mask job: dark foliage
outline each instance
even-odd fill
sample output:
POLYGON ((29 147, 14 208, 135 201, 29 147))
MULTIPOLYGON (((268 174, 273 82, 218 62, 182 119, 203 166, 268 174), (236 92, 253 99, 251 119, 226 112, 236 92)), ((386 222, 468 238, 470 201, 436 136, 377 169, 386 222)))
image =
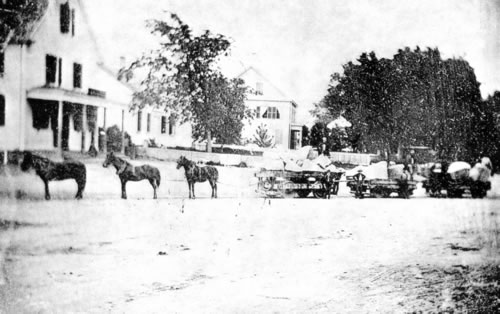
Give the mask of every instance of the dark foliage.
MULTIPOLYGON (((350 141, 358 144, 358 150, 367 150, 371 152, 384 151, 390 155, 404 147, 413 146, 427 146, 433 148, 441 159, 458 160, 471 160, 482 154, 486 154, 486 148, 490 147, 496 135, 488 133, 492 128, 492 120, 491 109, 481 100, 479 86, 472 67, 463 59, 451 59, 443 60, 438 49, 428 49, 424 51, 417 47, 414 51, 407 48, 401 50, 391 59, 379 59, 374 52, 361 54, 356 63, 349 62, 343 66, 343 73, 333 73, 327 94, 313 111, 320 117, 326 109, 328 115, 335 116, 342 113, 353 125, 350 141)), ((494 154, 491 148, 488 153, 494 154)))

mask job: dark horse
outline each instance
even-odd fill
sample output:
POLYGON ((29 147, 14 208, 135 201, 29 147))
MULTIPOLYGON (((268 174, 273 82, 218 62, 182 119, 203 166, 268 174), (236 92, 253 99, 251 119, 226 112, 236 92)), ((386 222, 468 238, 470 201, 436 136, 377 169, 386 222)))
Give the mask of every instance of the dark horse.
POLYGON ((36 155, 29 152, 25 152, 21 168, 24 171, 34 168, 37 174, 43 181, 45 185, 45 197, 48 201, 51 198, 48 185, 49 181, 60 180, 73 179, 77 182, 78 190, 76 196, 77 199, 81 199, 86 183, 86 168, 84 164, 78 161, 72 160, 66 160, 62 162, 56 162, 52 161, 47 158, 36 155))
POLYGON ((134 166, 124 160, 120 158, 115 156, 113 152, 107 153, 106 159, 103 164, 103 167, 108 167, 109 164, 111 164, 115 167, 117 171, 116 173, 119 177, 121 182, 122 188, 122 199, 127 199, 126 190, 126 183, 129 181, 139 181, 147 179, 153 187, 154 193, 154 199, 158 198, 156 190, 160 185, 161 178, 160 173, 158 169, 149 165, 134 166))
POLYGON ((212 198, 217 198, 217 190, 218 170, 214 167, 210 166, 200 167, 195 164, 195 162, 189 160, 182 155, 177 162, 177 169, 184 167, 185 171, 185 175, 188 182, 189 192, 189 198, 195 198, 194 185, 195 182, 204 182, 208 180, 211 186, 212 190, 212 198))

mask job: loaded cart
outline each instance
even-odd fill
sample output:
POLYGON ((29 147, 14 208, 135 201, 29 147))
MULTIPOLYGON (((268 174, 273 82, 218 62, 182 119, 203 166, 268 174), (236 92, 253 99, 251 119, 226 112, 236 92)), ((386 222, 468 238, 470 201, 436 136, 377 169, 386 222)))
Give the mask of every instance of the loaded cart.
POLYGON ((417 188, 417 182, 412 180, 406 180, 406 181, 390 179, 371 179, 365 180, 359 183, 351 177, 353 176, 347 176, 347 185, 350 189, 352 194, 356 194, 357 189, 359 184, 361 192, 365 195, 374 197, 379 198, 385 198, 390 197, 392 193, 397 193, 399 197, 406 198, 412 195, 414 190, 417 188), (402 187, 405 183, 407 185, 406 190, 402 187))
POLYGON ((272 170, 262 170, 254 175, 258 178, 258 191, 267 197, 282 197, 296 193, 299 197, 304 198, 308 196, 312 192, 315 198, 325 198, 328 194, 328 189, 330 190, 330 194, 337 195, 339 184, 343 171, 334 172, 314 171, 302 171, 272 170))
POLYGON ((395 193, 402 198, 409 198, 417 187, 417 181, 408 173, 404 171, 404 165, 400 164, 387 166, 387 162, 383 161, 367 166, 358 166, 346 172, 347 186, 355 197, 363 198, 365 196, 380 198, 386 198, 391 196, 391 194, 395 193), (364 173, 361 177, 357 173, 364 173))

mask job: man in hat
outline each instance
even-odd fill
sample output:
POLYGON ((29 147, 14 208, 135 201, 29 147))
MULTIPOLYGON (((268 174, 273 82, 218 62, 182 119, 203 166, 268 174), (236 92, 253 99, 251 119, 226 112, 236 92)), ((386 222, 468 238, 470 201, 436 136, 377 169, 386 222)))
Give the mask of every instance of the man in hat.
POLYGON ((363 173, 363 169, 359 169, 357 173, 353 176, 354 181, 355 179, 356 185, 355 198, 360 198, 360 199, 364 198, 363 191, 363 184, 366 177, 363 173))

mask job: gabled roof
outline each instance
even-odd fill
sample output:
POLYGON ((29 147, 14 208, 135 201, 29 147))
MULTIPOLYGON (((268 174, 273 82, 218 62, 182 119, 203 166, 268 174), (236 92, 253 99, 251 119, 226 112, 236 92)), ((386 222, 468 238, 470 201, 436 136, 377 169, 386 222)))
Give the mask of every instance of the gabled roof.
MULTIPOLYGON (((27 21, 13 31, 5 43, 0 43, 0 52, 5 44, 25 43, 33 41, 34 37, 40 28, 40 26, 46 18, 48 11, 50 5, 54 5, 55 1, 43 0, 33 0, 33 5, 27 7, 26 10, 38 10, 36 14, 31 11, 26 17, 27 21)), ((83 23, 84 22, 94 46, 98 60, 103 60, 102 55, 100 52, 95 34, 88 21, 88 17, 83 0, 76 0, 81 11, 83 23)), ((102 61, 98 62, 102 64, 102 61)))
POLYGON ((270 81, 259 71, 252 66, 250 66, 237 76, 237 78, 241 78, 246 74, 250 72, 253 72, 258 75, 261 79, 267 83, 280 94, 283 98, 287 99, 291 99, 288 97, 287 97, 285 93, 284 93, 270 81))

